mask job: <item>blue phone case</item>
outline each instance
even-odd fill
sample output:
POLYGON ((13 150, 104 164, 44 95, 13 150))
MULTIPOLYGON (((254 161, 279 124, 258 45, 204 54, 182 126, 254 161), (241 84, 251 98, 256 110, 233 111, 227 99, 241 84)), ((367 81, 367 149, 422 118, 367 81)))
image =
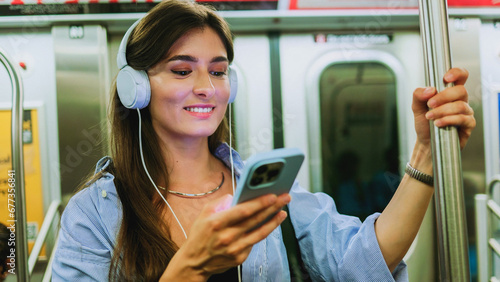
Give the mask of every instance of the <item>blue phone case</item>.
POLYGON ((273 150, 269 152, 259 153, 250 157, 247 162, 238 182, 232 204, 233 206, 237 204, 257 197, 263 195, 273 193, 277 195, 289 192, 293 184, 304 159, 304 155, 300 149, 296 148, 282 148, 273 150))

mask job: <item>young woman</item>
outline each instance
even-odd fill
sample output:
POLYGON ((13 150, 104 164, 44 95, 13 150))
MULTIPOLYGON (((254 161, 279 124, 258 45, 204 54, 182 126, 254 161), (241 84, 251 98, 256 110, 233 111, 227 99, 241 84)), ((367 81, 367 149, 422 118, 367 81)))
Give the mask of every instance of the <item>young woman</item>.
MULTIPOLYGON (((371 215, 362 224, 357 218, 338 214, 333 199, 322 193, 314 194, 308 192, 295 183, 290 193, 278 196, 268 195, 229 208, 233 191, 232 182, 237 180, 244 165, 238 154, 227 145, 228 126, 224 117, 230 96, 229 66, 233 58, 232 36, 226 22, 209 8, 187 1, 167 0, 154 7, 134 28, 126 43, 126 64, 135 70, 140 70, 149 82, 151 97, 141 110, 127 108, 130 101, 120 97, 116 88, 111 102, 112 156, 103 158, 97 165, 96 173, 83 189, 72 198, 63 214, 57 252, 53 266, 53 281, 113 280, 120 281, 237 281, 236 266, 241 265, 243 281, 289 281, 290 276, 281 230, 277 228, 287 215, 281 208, 288 204, 291 218, 307 270, 313 281, 407 281, 406 267, 402 259, 416 235, 434 190, 432 186, 405 175, 393 198, 382 214, 371 215), (274 214, 273 219, 254 230, 255 225, 274 214), (230 168, 234 162, 234 178, 230 168)), ((453 125, 459 128, 461 146, 465 145, 475 124, 472 110, 467 103, 468 95, 463 86, 468 75, 465 70, 451 69, 443 80, 457 84, 439 94, 432 88, 420 88, 414 91, 413 107, 417 140, 410 163, 417 170, 432 176, 429 119, 439 126, 453 125)))

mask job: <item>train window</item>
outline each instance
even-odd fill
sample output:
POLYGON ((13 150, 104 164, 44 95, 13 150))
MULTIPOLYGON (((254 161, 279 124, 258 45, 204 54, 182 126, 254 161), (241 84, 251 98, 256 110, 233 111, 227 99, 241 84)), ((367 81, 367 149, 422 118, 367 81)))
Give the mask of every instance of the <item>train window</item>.
POLYGON ((322 164, 323 191, 334 198, 339 212, 364 218, 374 212, 381 212, 389 201, 400 182, 399 167, 399 153, 396 99, 396 81, 395 74, 386 66, 377 62, 357 62, 355 63, 340 63, 331 65, 324 70, 320 78, 320 116, 321 120, 322 164))

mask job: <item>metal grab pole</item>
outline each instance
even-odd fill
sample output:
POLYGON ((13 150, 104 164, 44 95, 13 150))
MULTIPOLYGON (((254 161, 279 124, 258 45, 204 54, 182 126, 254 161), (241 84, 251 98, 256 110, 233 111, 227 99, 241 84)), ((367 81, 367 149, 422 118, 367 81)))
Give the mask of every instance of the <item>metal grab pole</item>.
MULTIPOLYGON (((431 136, 435 190, 435 199, 437 219, 438 251, 441 281, 470 281, 466 223, 464 203, 460 147, 457 129, 453 127, 440 128, 434 127, 431 122, 431 136)), ((451 59, 449 43, 447 5, 446 0, 419 0, 420 14, 420 23, 424 53, 427 84, 441 91, 450 86, 443 83, 443 76, 451 67, 451 59)))
MULTIPOLYGON (((14 186, 9 186, 9 188, 15 188, 15 201, 13 206, 8 206, 9 208, 13 207, 15 210, 15 219, 11 219, 12 213, 9 209, 9 220, 7 220, 7 225, 12 232, 15 233, 15 242, 16 256, 13 261, 16 267, 16 271, 17 281, 29 281, 28 256, 28 248, 26 232, 26 219, 25 200, 24 177, 23 154, 22 126, 23 116, 23 91, 21 77, 16 69, 9 59, 4 51, 0 49, 0 61, 5 67, 11 80, 13 96, 12 103, 11 139, 12 151, 12 171, 9 171, 9 179, 13 179, 14 186)), ((12 202, 7 203, 12 205, 12 202)))

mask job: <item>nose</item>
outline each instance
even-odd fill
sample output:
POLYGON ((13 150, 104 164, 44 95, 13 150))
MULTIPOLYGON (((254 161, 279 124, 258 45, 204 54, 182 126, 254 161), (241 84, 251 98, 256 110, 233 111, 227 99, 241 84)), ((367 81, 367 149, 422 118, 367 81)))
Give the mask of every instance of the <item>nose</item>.
POLYGON ((216 91, 211 79, 210 74, 211 73, 199 73, 196 78, 193 87, 193 93, 198 96, 202 98, 207 99, 211 97, 215 94, 216 91))

